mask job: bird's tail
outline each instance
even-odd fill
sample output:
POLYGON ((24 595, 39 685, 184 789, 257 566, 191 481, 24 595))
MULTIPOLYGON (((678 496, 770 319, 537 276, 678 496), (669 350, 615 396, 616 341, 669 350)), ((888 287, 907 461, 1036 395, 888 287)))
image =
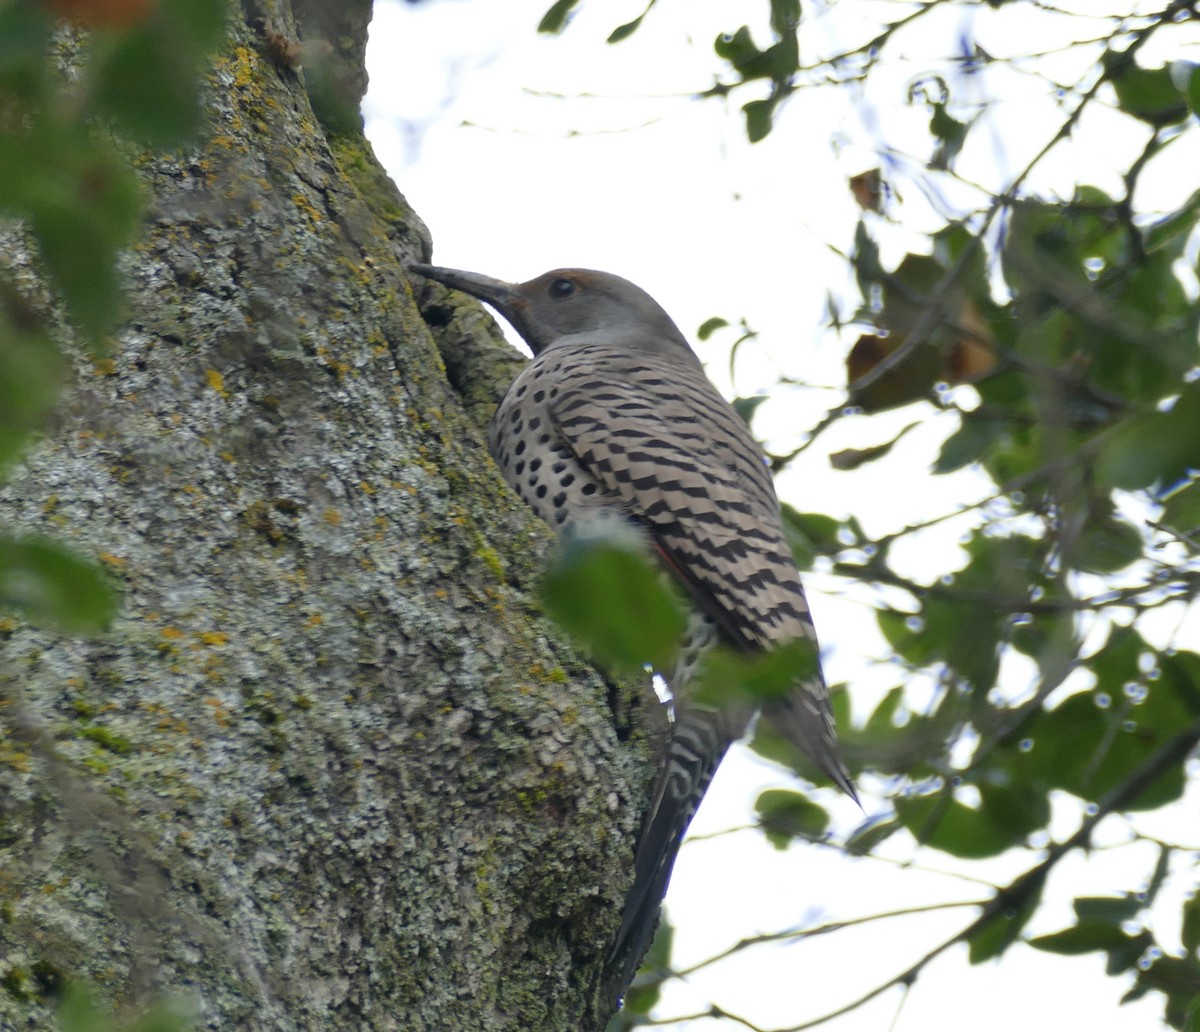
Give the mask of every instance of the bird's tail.
POLYGON ((773 699, 764 707, 763 714, 781 733, 806 754, 831 781, 857 803, 858 797, 849 773, 840 755, 833 719, 827 702, 828 690, 819 676, 783 696, 773 699))
POLYGON ((661 761, 650 808, 642 828, 636 852, 634 881, 625 901, 622 924, 609 956, 610 969, 620 967, 622 996, 627 989, 653 939, 657 925, 660 908, 682 840, 716 770, 732 741, 742 732, 729 727, 730 721, 722 713, 705 709, 679 710, 661 761))

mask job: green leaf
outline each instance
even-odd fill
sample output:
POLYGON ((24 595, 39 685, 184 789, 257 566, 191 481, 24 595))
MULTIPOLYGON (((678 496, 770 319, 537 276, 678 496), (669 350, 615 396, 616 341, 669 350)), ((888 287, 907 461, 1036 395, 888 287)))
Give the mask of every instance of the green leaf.
MULTIPOLYGON (((1145 230, 1145 247, 1147 251, 1156 251, 1162 248, 1168 248, 1174 251, 1185 246, 1200 217, 1200 190, 1197 190, 1177 211, 1165 216, 1145 230)), ((1194 74, 1193 81, 1200 90, 1200 74, 1194 74)))
POLYGON ((916 423, 910 423, 903 428, 890 440, 877 445, 864 448, 845 449, 830 455, 830 464, 835 469, 843 471, 855 470, 866 464, 885 457, 900 440, 910 431, 922 424, 916 423))
POLYGON ((868 743, 872 741, 885 742, 894 736, 897 730, 896 715, 904 698, 904 690, 902 686, 897 686, 888 691, 872 713, 861 730, 857 734, 858 740, 868 743))
POLYGON ((547 612, 601 663, 634 671, 651 663, 657 670, 669 670, 687 624, 677 597, 666 582, 664 574, 650 562, 635 531, 627 533, 615 532, 594 536, 569 538, 544 576, 542 594, 547 612))
POLYGON ((64 299, 72 319, 93 338, 101 334, 115 322, 122 303, 116 272, 117 253, 131 241, 141 213, 141 193, 136 178, 112 147, 79 125, 47 125, 43 119, 16 146, 0 142, 0 207, 28 219, 44 265, 64 299))
POLYGON ((799 792, 787 790, 765 790, 758 796, 755 806, 763 832, 774 847, 782 851, 796 838, 819 839, 829 826, 829 813, 799 792))
MULTIPOLYGON (((58 1032, 114 1032, 115 1026, 109 1010, 98 1003, 89 988, 81 982, 67 984, 57 1011, 58 1032)), ((195 1025, 181 1001, 164 1001, 153 1005, 133 1021, 123 1021, 120 1027, 127 1032, 187 1032, 195 1025)))
POLYGON ((1096 478, 1099 485, 1106 488, 1140 489, 1158 484, 1172 485, 1185 478, 1190 469, 1200 469, 1200 435, 1194 431, 1200 424, 1200 383, 1193 383, 1186 386, 1168 411, 1159 411, 1123 420, 1096 456, 1096 478))
POLYGON ((1040 885, 1016 908, 1005 909, 993 915, 968 939, 968 957, 971 965, 977 965, 1000 955, 1014 942, 1037 908, 1041 891, 1040 885))
POLYGON ((58 542, 38 537, 0 537, 0 609, 17 612, 35 624, 54 627, 72 634, 94 635, 104 632, 117 613, 117 596, 105 573, 94 563, 75 554, 58 542))
POLYGON ((1091 514, 1085 522, 1078 536, 1070 542, 1065 559, 1072 566, 1083 571, 1100 574, 1113 573, 1126 568, 1143 557, 1143 543, 1141 535, 1135 527, 1119 517, 1109 502, 1104 508, 1110 510, 1091 514))
POLYGON ((1040 793, 980 783, 981 804, 975 809, 944 793, 898 797, 895 801, 896 811, 902 822, 919 842, 958 857, 976 859, 994 856, 1023 843, 1030 833, 1045 825, 1049 816, 1048 801, 1040 793))
POLYGON ((171 146, 190 138, 198 129, 201 111, 197 69, 194 63, 181 57, 176 48, 152 25, 142 30, 123 34, 114 47, 96 64, 94 99, 100 113, 113 120, 121 130, 150 145, 161 147, 171 146))
POLYGON ((939 475, 955 471, 972 464, 982 462, 989 448, 1008 434, 1010 424, 1001 420, 973 417, 968 414, 963 417, 960 427, 944 441, 938 456, 933 465, 932 472, 939 475))
POLYGON ((801 513, 785 502, 781 507, 781 513, 785 537, 792 551, 793 557, 800 571, 810 569, 817 555, 830 553, 839 547, 838 535, 841 524, 836 520, 824 514, 801 513))
POLYGON ((1075 955, 1091 952, 1118 949, 1125 945, 1130 937, 1123 932, 1117 924, 1095 920, 1081 921, 1077 925, 1052 934, 1040 936, 1027 940, 1028 944, 1036 949, 1066 955, 1075 955))
POLYGON ((765 138, 772 129, 775 101, 770 99, 751 101, 744 105, 743 110, 746 121, 746 128, 748 140, 752 143, 758 142, 765 138))
MULTIPOLYGON (((1139 669, 1140 655, 1147 649, 1137 635, 1126 628, 1091 660, 1090 666, 1098 681, 1096 689, 1071 696, 1052 710, 1041 712, 1027 725, 1027 736, 1033 745, 1025 755, 1031 773, 1047 783, 1089 801, 1096 801, 1125 781, 1148 757, 1194 719, 1192 695, 1196 690, 1185 664, 1170 666, 1165 656, 1160 658, 1160 677, 1147 685, 1139 669), (1139 698, 1125 695, 1130 684, 1144 694, 1139 698)), ((1166 771, 1124 809, 1129 810, 1153 809, 1179 797, 1184 787, 1183 763, 1166 771)))
POLYGON ((45 61, 52 24, 42 4, 22 3, 0 3, 0 90, 10 98, 22 98, 31 103, 41 98, 47 86, 49 62, 45 61))
MULTIPOLYGON (((162 42, 165 48, 175 45, 183 45, 192 61, 202 62, 220 46, 223 37, 226 6, 222 0, 160 0, 162 8, 168 17, 168 30, 178 44, 162 42)), ((195 71, 198 78, 202 74, 198 67, 195 71)))
POLYGON ((536 29, 540 33, 556 34, 561 32, 566 25, 569 15, 578 4, 580 0, 557 0, 543 16, 536 29))
POLYGON ((1200 479, 1193 478, 1170 493, 1164 501, 1162 514, 1160 522, 1180 535, 1193 536, 1200 532, 1200 479))
POLYGON ((780 36, 794 33, 799 23, 801 15, 801 7, 800 0, 770 0, 770 23, 773 31, 780 36))
POLYGON ((1185 68, 1188 73, 1185 78, 1181 73, 1175 76, 1176 85, 1180 86, 1189 108, 1193 115, 1200 117, 1200 65, 1192 62, 1178 61, 1173 67, 1173 71, 1178 68, 1185 68))
POLYGON ((895 816, 885 814, 866 820, 846 839, 845 850, 852 855, 866 855, 897 831, 904 826, 895 816))
POLYGON ((725 34, 718 36, 714 43, 714 50, 717 56, 727 61, 745 76, 744 69, 751 67, 755 61, 761 57, 761 52, 754 43, 748 26, 742 26, 733 35, 725 34))
POLYGON ((946 103, 934 104, 929 127, 931 133, 938 142, 930 161, 930 167, 939 170, 949 170, 965 142, 969 125, 955 119, 949 114, 946 103))
POLYGON ((1182 916, 1181 937, 1182 945, 1189 955, 1196 956, 1200 951, 1200 894, 1195 893, 1184 902, 1182 916))
POLYGON ((719 317, 712 317, 704 322, 699 328, 697 332, 698 339, 702 341, 707 341, 714 332, 729 325, 726 319, 719 317))
POLYGON ((1112 897, 1078 897, 1072 903, 1079 922, 1098 922, 1116 924, 1133 919, 1141 911, 1145 904, 1133 894, 1112 897))
POLYGON ((63 368, 62 358, 54 343, 42 329, 39 320, 7 281, 0 279, 0 474, 16 458, 32 433, 44 427, 57 397, 63 368))
POLYGON ((932 661, 935 655, 934 644, 931 638, 924 634, 923 621, 919 615, 891 609, 881 609, 876 612, 876 619, 882 633, 889 644, 899 655, 915 666, 923 666, 932 661))
POLYGON ((80 983, 71 983, 65 989, 57 1013, 59 1032, 109 1032, 114 1028, 110 1016, 98 1005, 88 988, 80 983))
POLYGON ((725 706, 735 702, 750 703, 757 707, 789 693, 801 681, 813 678, 819 674, 819 661, 815 643, 805 640, 795 640, 784 644, 767 653, 751 654, 739 653, 720 647, 708 651, 701 660, 695 679, 691 698, 700 705, 725 706))
POLYGON ((1137 64, 1132 55, 1107 52, 1102 59, 1117 95, 1118 107, 1123 111, 1156 127, 1172 124, 1187 117, 1188 107, 1174 81, 1169 67, 1146 69, 1137 64))
MULTIPOLYGON (((615 44, 631 36, 640 26, 646 14, 649 10, 649 6, 643 13, 636 18, 615 28, 609 35, 605 41, 609 44, 615 44)), ((652 2, 650 6, 654 6, 652 2)))
POLYGON ((768 400, 767 395, 758 395, 751 397, 740 397, 735 399, 732 403, 735 410, 742 419, 749 425, 757 408, 764 402, 768 400))

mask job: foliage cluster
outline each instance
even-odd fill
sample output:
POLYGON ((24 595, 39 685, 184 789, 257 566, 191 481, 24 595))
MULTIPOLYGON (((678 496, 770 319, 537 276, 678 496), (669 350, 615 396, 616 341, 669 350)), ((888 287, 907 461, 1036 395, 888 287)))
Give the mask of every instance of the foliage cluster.
MULTIPOLYGON (((67 12, 93 26, 90 32, 58 22, 61 4, 8 0, 0 5, 0 213, 23 224, 66 316, 98 357, 102 352, 104 334, 120 317, 122 301, 118 256, 135 239, 144 203, 131 160, 113 141, 113 132, 127 140, 127 151, 140 144, 162 147, 183 143, 199 128, 201 64, 220 38, 224 6, 214 0, 172 0, 136 6, 95 3, 66 4, 67 12)), ((55 341, 56 313, 23 282, 21 268, 0 268, 0 473, 16 459, 33 434, 45 428, 57 398, 66 363, 55 341)), ((50 539, 5 535, 0 536, 0 608, 75 633, 93 633, 103 628, 115 613, 115 595, 101 568, 50 539)))
MULTIPOLYGON (((1159 992, 1171 1028, 1200 1029, 1200 903, 1193 884, 1184 894, 1181 946, 1159 940, 1148 912, 1169 878, 1185 879, 1195 841, 1155 841, 1158 861, 1137 884, 1114 886, 1111 897, 1074 899, 1075 922, 1054 935, 1022 936, 1053 866, 1072 851, 1087 849, 1101 820, 1165 807, 1182 797, 1200 737, 1200 652, 1145 631, 1146 615, 1164 610, 1182 621, 1200 592, 1200 312, 1197 302, 1200 190, 1167 211, 1149 210, 1137 187, 1145 171, 1200 129, 1200 66, 1183 59, 1152 66, 1139 60, 1148 43, 1200 18, 1194 4, 1175 0, 1147 13, 1110 19, 1091 73, 1064 88, 1061 126, 1029 164, 976 210, 950 214, 921 251, 885 266, 877 239, 887 215, 892 154, 851 185, 862 212, 850 255, 860 297, 831 305, 837 327, 860 333, 847 358, 847 394, 799 450, 842 419, 868 420, 902 408, 957 416, 957 427, 930 464, 935 477, 972 465, 994 484, 962 543, 961 565, 915 581, 892 565, 892 550, 919 527, 872 538, 854 518, 784 511, 801 569, 821 558, 839 575, 870 586, 879 628, 894 652, 895 684, 864 721, 852 722, 846 692, 838 694, 844 751, 855 777, 887 790, 893 806, 841 844, 849 852, 868 852, 899 832, 965 862, 1026 850, 1025 872, 981 901, 971 924, 888 983, 907 986, 935 955, 963 941, 974 964, 998 956, 1019 940, 1048 953, 1103 952, 1109 973, 1128 980, 1127 1000, 1159 992), (1040 197, 1025 186, 1041 162, 1096 104, 1116 110, 1141 128, 1142 149, 1127 155, 1122 191, 1114 196, 1081 179, 1069 197, 1040 197), (1077 799, 1079 820, 1074 833, 1055 842, 1049 836, 1052 802, 1077 799), (1014 661, 1034 674, 1024 689, 999 676, 1014 661), (917 678, 937 688, 918 704, 908 686, 917 678)), ((950 0, 915 3, 853 51, 803 64, 806 23, 795 0, 769 0, 770 43, 761 47, 747 25, 719 37, 712 47, 722 74, 706 96, 750 96, 742 108, 750 141, 793 129, 783 115, 788 95, 815 82, 860 84, 886 59, 896 35, 950 0)), ((928 151, 919 175, 934 195, 986 122, 986 112, 955 103, 953 76, 938 68, 916 80, 909 97, 929 108, 928 151)), ((772 843, 825 837, 829 814, 802 793, 771 791, 757 803, 761 826, 772 843)), ((819 783, 819 775, 781 742, 760 731, 753 747, 819 783)), ((835 459, 841 469, 877 463, 884 482, 894 439, 835 459)), ((950 64, 963 80, 994 60, 969 37, 950 64)), ((577 1, 560 0, 545 14, 542 31, 562 31, 577 1)), ((656 1001, 652 977, 646 991, 632 995, 624 1022, 635 1023, 656 1001)), ((1021 0, 987 0, 992 9, 1021 9, 1021 0)), ((760 398, 743 398, 738 407, 750 419, 760 398)), ((615 43, 637 28, 641 18, 613 32, 615 43)), ((728 325, 716 318, 701 328, 704 337, 728 325)), ((800 452, 771 457, 783 470, 800 452)), ((636 635, 644 617, 621 630, 636 635)))

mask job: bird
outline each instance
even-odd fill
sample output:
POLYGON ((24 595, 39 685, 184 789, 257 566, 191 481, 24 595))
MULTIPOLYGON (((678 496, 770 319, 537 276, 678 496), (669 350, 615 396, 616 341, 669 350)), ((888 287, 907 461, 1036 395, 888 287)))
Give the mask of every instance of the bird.
MULTIPOLYGON (((534 354, 500 401, 489 430, 489 450, 511 488, 560 535, 607 518, 635 527, 691 601, 691 615, 673 670, 660 671, 672 692, 673 718, 635 851, 634 876, 608 960, 624 995, 652 942, 676 857, 688 826, 729 746, 745 734, 758 708, 746 699, 717 707, 688 699, 689 684, 703 654, 718 643, 752 655, 795 641, 817 642, 814 624, 785 533, 768 462, 743 419, 709 380, 700 361, 671 317, 646 291, 620 276, 588 269, 560 268, 518 284, 471 272, 413 263, 411 271, 487 302, 515 328, 534 354)), ((762 715, 843 791, 856 800, 854 785, 838 751, 829 693, 818 664, 815 672, 761 705, 762 715)))

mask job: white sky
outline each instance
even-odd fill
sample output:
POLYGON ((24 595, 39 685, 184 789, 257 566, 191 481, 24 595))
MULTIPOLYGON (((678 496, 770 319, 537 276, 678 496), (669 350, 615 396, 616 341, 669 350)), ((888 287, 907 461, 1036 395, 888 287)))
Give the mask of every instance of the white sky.
MULTIPOLYGON (((880 164, 877 148, 917 149, 914 163, 898 157, 887 171, 899 195, 887 221, 872 220, 887 262, 920 245, 917 234, 940 225, 939 212, 978 205, 983 194, 951 183, 943 199, 928 199, 909 176, 926 159, 928 111, 905 101, 909 83, 972 29, 995 57, 1063 46, 1079 23, 1049 15, 1015 24, 1011 8, 947 6, 895 41, 907 61, 874 73, 865 103, 849 89, 802 90, 785 108, 771 137, 754 147, 745 142, 739 107, 750 95, 697 104, 688 95, 709 86, 718 67, 711 41, 768 5, 702 0, 659 4, 631 39, 614 48, 603 44, 609 30, 642 12, 645 0, 586 1, 564 37, 539 37, 534 29, 551 0, 437 0, 418 4, 377 0, 368 61, 372 85, 365 107, 368 135, 402 191, 433 232, 435 262, 521 281, 558 265, 602 268, 626 276, 653 293, 689 336, 711 316, 747 320, 762 336, 737 367, 736 393, 751 394, 772 385, 774 367, 807 384, 763 405, 755 427, 783 451, 840 400, 844 357, 858 330, 827 330, 826 295, 853 300, 852 276, 830 246, 848 253, 859 214, 847 187, 849 176, 880 164)), ((940 901, 985 898, 986 888, 804 845, 776 853, 753 831, 690 843, 680 855, 668 901, 677 930, 674 961, 686 967, 747 936, 818 918, 846 918, 940 901)), ((1017 945, 999 962, 970 967, 960 946, 927 968, 896 1019, 899 990, 825 1026, 833 1032, 960 1032, 967 1017, 974 1032, 1062 1028, 1159 1029, 1160 997, 1116 1009, 1129 980, 1105 977, 1101 953, 1065 959, 1017 945)), ((788 947, 759 947, 667 989, 657 1015, 686 1014, 715 1002, 766 1027, 789 1025, 839 1007, 897 972, 972 919, 967 909, 873 924, 788 947)), ((988 483, 971 471, 937 479, 927 474, 929 459, 955 422, 919 407, 872 420, 843 420, 780 481, 781 494, 800 509, 857 515, 868 533, 881 533, 983 496, 988 483), (827 457, 838 449, 879 443, 918 418, 923 424, 896 448, 897 459, 853 473, 832 473, 827 457), (901 467, 903 483, 880 481, 901 467)), ((1063 115, 1039 78, 1019 71, 992 70, 988 77, 951 80, 956 100, 1001 99, 957 169, 970 182, 1008 182, 1056 131, 1063 115)), ((863 594, 819 574, 806 577, 832 680, 852 683, 857 712, 867 712, 896 676, 863 594)), ((1034 181, 1041 191, 1069 195, 1082 167, 1087 181, 1120 194, 1119 171, 1145 134, 1102 106, 1041 166, 1034 181)), ((1136 889, 1154 861, 1139 845, 1059 864, 1032 934, 1072 924, 1071 897, 1136 889)), ((789 785, 787 774, 742 750, 727 758, 691 830, 701 836, 744 824, 759 790, 789 785)), ((859 42, 881 18, 895 19, 908 5, 861 0, 827 9, 801 37, 805 63, 859 42)), ((1194 132, 1146 168, 1139 196, 1167 207, 1194 189, 1200 146, 1194 132)), ((960 522, 895 550, 896 563, 911 574, 951 568, 960 522)), ((728 331, 696 346, 715 381, 729 394, 728 331)), ((1195 887, 1194 875, 1180 871, 1171 900, 1154 913, 1155 929, 1167 943, 1177 941, 1178 893, 1195 887)), ((953 862, 898 835, 886 851, 895 860, 949 870, 953 862)), ((1005 882, 1033 861, 1016 851, 986 864, 957 865, 959 870, 1005 882)), ((1063 84, 1075 81, 1097 58, 1092 51, 1056 59, 1051 71, 1063 84)), ((1148 65, 1183 56, 1200 62, 1195 31, 1188 48, 1151 46, 1142 52, 1148 65)), ((853 804, 821 792, 846 832, 861 819, 853 804)), ((1065 799, 1056 808, 1052 833, 1069 834, 1081 814, 1065 799)), ((1200 842, 1195 825, 1180 833, 1180 813, 1195 814, 1194 797, 1161 834, 1200 842)), ((701 1019, 675 1027, 695 1031, 737 1026, 701 1019)), ((1095 12, 1128 4, 1075 0, 1079 9, 1095 12)), ((867 786, 866 812, 882 813, 887 804, 867 786)), ((1158 633, 1174 632, 1169 613, 1158 633)))

